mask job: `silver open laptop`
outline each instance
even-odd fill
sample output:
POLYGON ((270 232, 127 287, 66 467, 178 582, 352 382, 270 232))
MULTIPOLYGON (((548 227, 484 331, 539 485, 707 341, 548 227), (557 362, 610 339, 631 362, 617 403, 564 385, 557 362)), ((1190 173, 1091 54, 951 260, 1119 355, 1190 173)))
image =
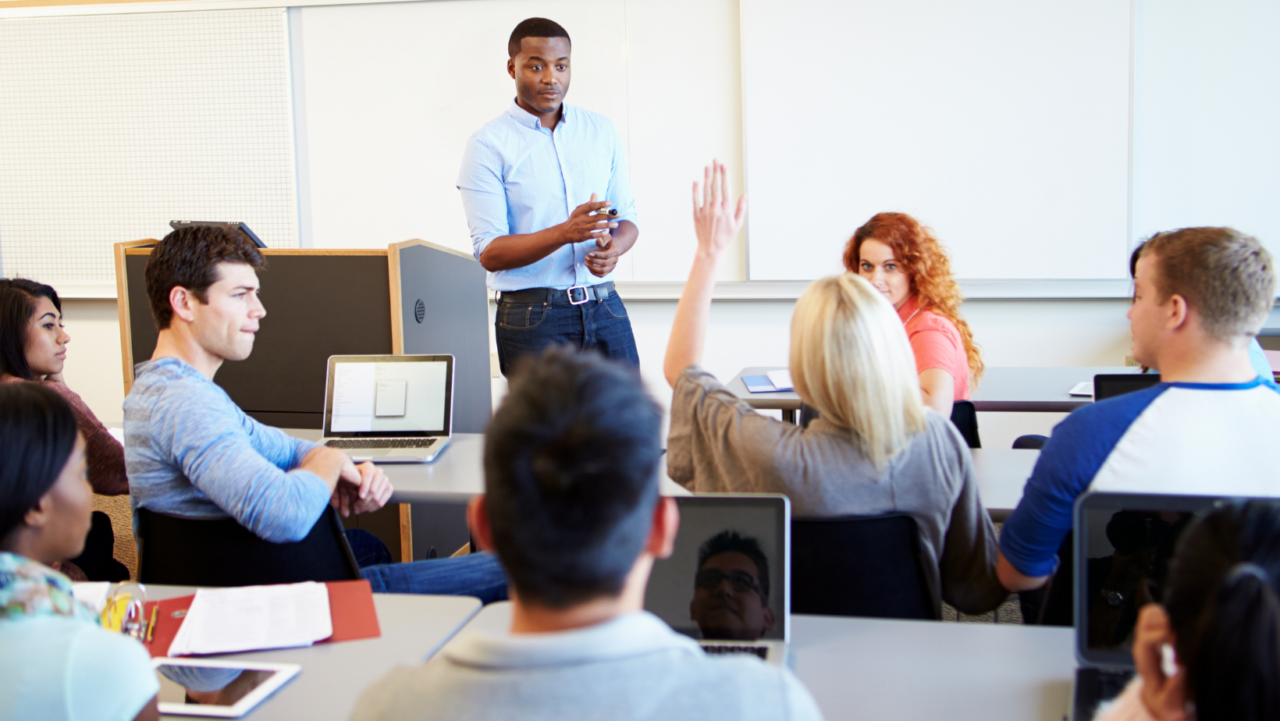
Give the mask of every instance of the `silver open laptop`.
POLYGON ((376 356, 330 356, 328 363, 323 433, 325 445, 346 451, 356 462, 399 463, 421 463, 433 461, 449 443, 451 430, 454 360, 453 355, 380 355, 376 356))
POLYGON ((701 494, 690 497, 678 497, 680 525, 672 557, 656 562, 646 591, 645 609, 666 621, 673 629, 698 640, 707 653, 750 653, 776 665, 786 664, 790 609, 790 508, 788 499, 782 495, 748 494, 701 494))

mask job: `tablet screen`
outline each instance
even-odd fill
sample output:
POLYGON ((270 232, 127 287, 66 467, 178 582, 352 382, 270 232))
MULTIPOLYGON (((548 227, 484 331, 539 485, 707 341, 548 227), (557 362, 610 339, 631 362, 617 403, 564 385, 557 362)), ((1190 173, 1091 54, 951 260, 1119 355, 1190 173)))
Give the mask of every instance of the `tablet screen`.
POLYGON ((242 714, 261 698, 270 693, 264 686, 277 687, 293 674, 278 668, 267 668, 251 664, 241 667, 234 664, 202 664, 189 661, 172 662, 156 661, 155 667, 160 685, 158 700, 164 712, 203 715, 233 716, 242 714), (253 700, 249 698, 259 690, 266 692, 253 700))

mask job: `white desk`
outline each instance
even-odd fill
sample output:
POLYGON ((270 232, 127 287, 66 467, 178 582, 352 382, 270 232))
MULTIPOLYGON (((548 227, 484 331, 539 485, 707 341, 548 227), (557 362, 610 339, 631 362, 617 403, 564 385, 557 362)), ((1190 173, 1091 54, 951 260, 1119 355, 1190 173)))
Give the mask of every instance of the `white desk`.
POLYGON ((815 697, 827 720, 894 721, 905 719, 982 719, 986 721, 1064 721, 1070 714, 1072 684, 1075 667, 1072 629, 1026 626, 801 616, 792 616, 793 648, 796 674, 815 697))
MULTIPOLYGON (((827 720, 888 721, 939 719, 957 719, 1065 721, 1070 712, 1071 690, 1075 667, 1072 629, 1007 625, 864 619, 792 615, 793 669, 815 698, 827 720)), ((510 627, 511 607, 507 602, 488 605, 457 634, 459 638, 471 632, 502 633, 510 627)))
MULTIPOLYGON (((299 675, 248 716, 255 721, 310 719, 347 719, 360 693, 396 665, 421 663, 431 656, 481 608, 479 600, 469 597, 374 594, 381 632, 380 638, 319 645, 306 648, 214 656, 220 660, 244 659, 257 661, 301 664, 302 670, 299 675)), ((159 600, 195 593, 194 588, 148 585, 148 600, 159 600)), ((192 717, 166 715, 162 718, 187 719, 192 717)))
MULTIPOLYGON (((1137 373, 1140 369, 1131 367, 996 367, 988 368, 971 399, 976 409, 983 412, 1069 412, 1091 402, 1091 398, 1069 396, 1069 390, 1081 381, 1092 381, 1095 374, 1137 373)), ((794 392, 770 393, 749 393, 742 381, 743 375, 763 375, 776 367, 748 367, 727 383, 727 388, 754 408, 768 410, 783 410, 784 417, 800 408, 800 397, 794 392)))
POLYGON ((1026 481, 1030 475, 1039 456, 1040 450, 1010 449, 971 449, 975 476, 983 504, 994 521, 1003 522, 1021 500, 1026 481))
MULTIPOLYGON (((386 473, 395 488, 389 503, 453 502, 464 501, 484 492, 483 449, 484 434, 454 434, 449 446, 432 463, 384 464, 380 466, 386 473)), ((688 491, 666 477, 665 454, 660 467, 660 492, 665 495, 689 495, 688 491)), ((284 429, 291 436, 315 442, 321 438, 321 431, 313 429, 284 429)))

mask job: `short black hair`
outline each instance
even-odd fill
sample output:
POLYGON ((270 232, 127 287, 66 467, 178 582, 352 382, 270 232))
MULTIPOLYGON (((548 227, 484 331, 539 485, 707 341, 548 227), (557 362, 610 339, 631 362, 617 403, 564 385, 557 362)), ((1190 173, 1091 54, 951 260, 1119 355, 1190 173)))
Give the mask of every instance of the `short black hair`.
POLYGON ((547 18, 533 17, 520 22, 511 33, 508 45, 509 58, 515 58, 521 50, 523 39, 527 37, 544 37, 548 38, 563 37, 572 47, 572 42, 568 33, 560 24, 547 18))
POLYGON ((24 353, 29 339, 28 329, 29 323, 36 309, 36 300, 41 297, 48 298, 61 315, 62 310, 60 300, 55 290, 50 286, 26 279, 15 278, 11 279, 0 279, 0 372, 26 380, 35 380, 24 353))
POLYGON ((55 392, 37 383, 14 383, 0 385, 0 448, 4 449, 0 454, 0 542, 21 525, 26 514, 38 505, 40 500, 56 482, 74 449, 77 435, 76 419, 68 403, 55 392))
POLYGON ((697 559, 697 570, 701 571, 708 559, 723 553, 735 552, 745 555, 753 561, 757 569, 758 581, 763 601, 767 602, 770 588, 769 569, 769 562, 758 541, 753 537, 743 535, 734 530, 724 530, 710 538, 700 546, 697 559))
POLYGON ((145 270, 145 282, 153 317, 159 330, 166 330, 172 321, 173 311, 169 296, 172 289, 179 286, 188 289, 202 303, 207 302, 207 289, 218 280, 217 263, 242 263, 259 270, 265 266, 264 258, 252 240, 240 230, 218 226, 186 226, 174 230, 158 243, 148 258, 145 270))
POLYGON ((618 596, 650 532, 653 513, 659 498, 657 472, 661 455, 660 440, 662 409, 645 391, 636 370, 592 352, 575 353, 567 348, 552 348, 538 355, 527 356, 517 363, 508 394, 486 430, 484 457, 486 503, 494 548, 518 597, 550 609, 564 609, 603 596, 618 596))

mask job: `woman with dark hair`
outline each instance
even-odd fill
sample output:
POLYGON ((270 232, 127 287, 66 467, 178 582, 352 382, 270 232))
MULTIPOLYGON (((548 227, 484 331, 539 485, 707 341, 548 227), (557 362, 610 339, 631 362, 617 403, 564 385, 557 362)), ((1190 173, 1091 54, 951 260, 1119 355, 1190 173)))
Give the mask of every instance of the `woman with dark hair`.
POLYGON ((858 229, 847 244, 843 259, 846 269, 865 278, 891 302, 905 326, 915 359, 924 403, 945 416, 950 416, 954 401, 970 399, 971 388, 983 374, 984 364, 970 328, 959 312, 962 296, 950 268, 949 260, 942 246, 927 228, 910 216, 902 213, 878 213, 858 229))
MULTIPOLYGON (((122 445, 113 437, 81 398, 66 385, 62 375, 70 336, 63 330, 60 299, 53 287, 25 279, 0 279, 0 384, 37 382, 59 394, 71 407, 81 434, 85 438, 89 481, 95 493, 108 496, 123 495, 129 492, 122 445)), ((85 555, 59 569, 78 580, 101 580, 120 581, 128 578, 128 569, 111 557, 114 538, 109 518, 99 511, 94 514, 93 529, 88 541, 85 555)))
POLYGON ((101 629, 96 614, 74 600, 70 580, 48 565, 80 553, 90 524, 92 490, 85 477, 85 444, 70 406, 56 392, 37 384, 0 385, 0 501, 0 649, 0 719, 157 719, 158 684, 145 649, 131 638, 101 629))
POLYGON ((1280 717, 1280 569, 1280 503, 1258 500, 1224 506, 1207 514, 1184 533, 1165 583, 1164 604, 1149 604, 1140 611, 1132 652, 1138 674, 1121 696, 1099 719, 1107 721, 1184 721, 1258 721, 1280 717))

